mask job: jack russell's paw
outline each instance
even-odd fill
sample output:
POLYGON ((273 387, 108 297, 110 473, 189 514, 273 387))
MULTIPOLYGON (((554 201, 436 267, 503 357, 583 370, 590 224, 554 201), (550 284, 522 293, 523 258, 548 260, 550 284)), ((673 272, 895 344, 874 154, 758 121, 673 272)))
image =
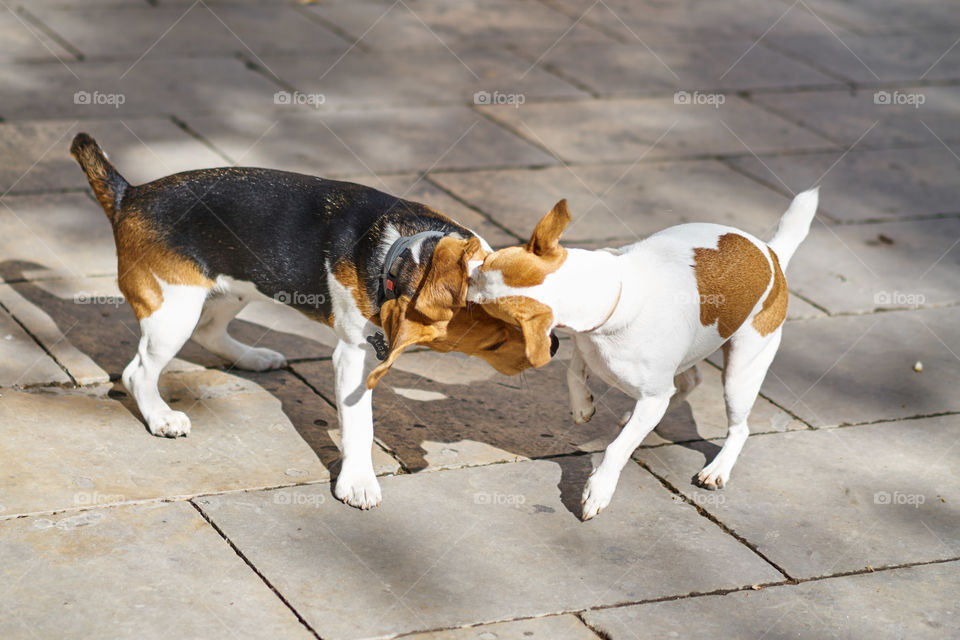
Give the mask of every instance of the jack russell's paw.
POLYGON ((701 470, 697 477, 698 484, 704 488, 711 490, 716 490, 722 488, 728 483, 730 475, 730 469, 722 468, 722 466, 711 463, 701 470))
POLYGON ((372 471, 357 473, 341 471, 334 490, 334 494, 338 499, 351 506, 364 510, 379 506, 382 500, 381 491, 377 480, 372 471))
POLYGON ((581 519, 585 521, 595 517, 600 511, 608 506, 616 489, 618 476, 610 477, 595 470, 588 479, 581 499, 582 510, 581 519))
POLYGON ((249 348, 233 364, 238 368, 253 371, 263 371, 280 368, 286 365, 285 357, 280 353, 267 348, 249 348))
POLYGON ((589 422, 596 412, 596 408, 594 404, 592 395, 589 395, 580 402, 573 403, 571 408, 574 422, 579 425, 589 422))
POLYGON ((189 418, 185 413, 168 409, 157 413, 147 417, 147 421, 150 432, 154 435, 164 437, 170 437, 172 438, 189 435, 191 428, 191 423, 189 418))

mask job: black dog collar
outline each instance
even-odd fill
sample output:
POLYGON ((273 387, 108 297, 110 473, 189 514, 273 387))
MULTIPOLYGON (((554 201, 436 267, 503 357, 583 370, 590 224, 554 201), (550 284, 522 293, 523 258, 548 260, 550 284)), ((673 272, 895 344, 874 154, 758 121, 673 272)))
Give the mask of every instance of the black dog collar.
POLYGON ((383 302, 397 298, 399 294, 397 279, 399 272, 399 266, 396 261, 404 251, 420 240, 433 237, 444 237, 446 233, 440 231, 427 231, 408 236, 402 236, 393 243, 388 250, 380 272, 380 289, 381 307, 383 302))

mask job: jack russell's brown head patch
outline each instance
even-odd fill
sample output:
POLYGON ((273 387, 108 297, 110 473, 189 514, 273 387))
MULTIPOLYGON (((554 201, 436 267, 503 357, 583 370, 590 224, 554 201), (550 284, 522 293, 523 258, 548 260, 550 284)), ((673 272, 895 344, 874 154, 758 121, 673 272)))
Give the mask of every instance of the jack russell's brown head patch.
POLYGON ((505 248, 490 254, 484 261, 480 271, 496 270, 502 272, 504 284, 513 287, 528 287, 542 284, 547 275, 559 269, 567 258, 567 250, 559 244, 561 234, 571 220, 566 201, 561 199, 538 223, 527 245, 505 248))
MULTIPOLYGON (((771 279, 770 263, 762 250, 747 238, 735 233, 728 233, 719 237, 717 248, 694 248, 694 268, 700 300, 700 321, 703 326, 712 326, 715 322, 720 336, 725 339, 732 335, 748 317, 767 289, 771 279)), ((784 281, 781 292, 772 290, 762 309, 775 308, 760 322, 764 329, 768 328, 781 304, 773 295, 782 296, 785 311, 786 289, 784 281)), ((775 258, 773 259, 782 282, 783 277, 775 258)), ((775 279, 774 290, 778 286, 775 279)))

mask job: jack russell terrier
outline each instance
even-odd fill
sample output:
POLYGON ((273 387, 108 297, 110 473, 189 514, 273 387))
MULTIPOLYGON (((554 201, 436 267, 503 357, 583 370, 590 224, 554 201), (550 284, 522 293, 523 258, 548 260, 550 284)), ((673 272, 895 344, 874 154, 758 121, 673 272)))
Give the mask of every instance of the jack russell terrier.
POLYGON ((92 137, 81 132, 70 146, 113 228, 118 260, 118 285, 140 323, 141 337, 136 354, 121 375, 152 435, 174 437, 189 434, 191 421, 184 413, 172 410, 162 399, 157 386, 159 374, 189 338, 240 368, 261 371, 284 366, 283 354, 242 344, 228 335, 227 326, 251 299, 266 297, 286 301, 311 318, 331 325, 339 340, 333 354, 338 415, 342 434, 342 466, 334 491, 337 498, 363 510, 380 504, 381 492, 372 463, 373 430, 372 389, 404 349, 419 344, 443 352, 454 350, 481 357, 501 373, 512 375, 530 367, 521 331, 513 324, 489 315, 481 306, 466 302, 468 260, 482 259, 491 248, 475 234, 427 206, 394 197, 362 185, 273 170, 253 168, 221 168, 184 172, 134 187, 119 174, 92 137))
POLYGON ((683 224, 663 230, 638 243, 618 249, 593 251, 563 248, 558 242, 571 217, 563 200, 537 224, 528 245, 503 249, 470 263, 468 300, 482 304, 490 314, 519 325, 523 332, 529 360, 537 367, 548 362, 551 331, 559 325, 572 330, 575 348, 567 374, 570 403, 575 423, 586 423, 594 413, 593 399, 586 384, 588 366, 603 380, 635 398, 637 403, 618 436, 606 449, 602 461, 588 479, 582 498, 582 519, 590 519, 609 504, 625 463, 673 403, 681 401, 700 381, 695 365, 722 346, 724 355, 723 384, 729 432, 719 454, 700 471, 697 482, 710 490, 724 486, 749 433, 747 419, 778 348, 789 299, 783 270, 807 234, 818 205, 817 188, 797 195, 783 216, 769 245, 736 228, 706 223, 683 224))

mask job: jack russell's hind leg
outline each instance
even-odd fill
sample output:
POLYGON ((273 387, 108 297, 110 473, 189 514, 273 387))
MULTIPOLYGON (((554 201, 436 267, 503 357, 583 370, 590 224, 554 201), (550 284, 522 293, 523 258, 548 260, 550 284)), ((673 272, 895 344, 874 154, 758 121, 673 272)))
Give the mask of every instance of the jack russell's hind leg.
POLYGON ((229 361, 237 368, 254 371, 263 371, 284 366, 285 360, 283 355, 271 349, 246 345, 230 336, 227 329, 230 322, 249 303, 246 299, 229 294, 212 295, 204 305, 201 317, 192 336, 193 340, 212 353, 229 361))
POLYGON ((769 367, 775 356, 780 343, 782 330, 778 328, 774 333, 764 337, 748 326, 733 336, 724 351, 725 365, 723 375, 724 393, 728 422, 728 433, 721 450, 711 462, 704 467, 698 475, 698 484, 709 489, 721 488, 729 481, 730 473, 750 433, 747 421, 769 367))
POLYGON ((163 400, 158 389, 158 379, 162 370, 178 352, 190 336, 199 318, 208 289, 200 286, 184 285, 163 285, 163 301, 160 307, 141 320, 141 336, 136 355, 124 370, 121 380, 133 397, 151 433, 158 436, 175 437, 189 434, 191 425, 188 417, 182 412, 172 410, 163 400))
POLYGON ((673 389, 669 389, 661 393, 638 400, 631 416, 616 439, 607 446, 603 459, 588 479, 582 498, 582 519, 587 520, 593 517, 609 504, 617 485, 621 471, 635 450, 660 421, 667 409, 673 389))
POLYGON ((587 385, 588 372, 586 363, 578 347, 574 343, 573 353, 567 371, 567 377, 569 400, 574 422, 578 424, 584 424, 592 418, 596 410, 593 401, 593 397, 587 385))

